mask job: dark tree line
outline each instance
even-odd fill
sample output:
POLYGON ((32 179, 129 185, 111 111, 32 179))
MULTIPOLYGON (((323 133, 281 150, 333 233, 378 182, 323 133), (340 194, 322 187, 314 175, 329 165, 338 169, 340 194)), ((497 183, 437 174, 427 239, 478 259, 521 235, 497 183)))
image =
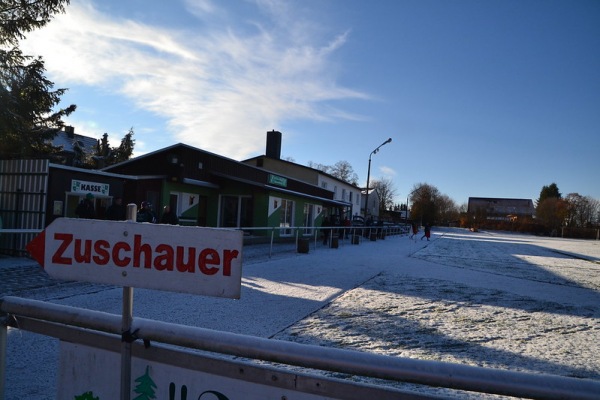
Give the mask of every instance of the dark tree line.
POLYGON ((564 227, 571 228, 591 228, 597 226, 600 222, 600 201, 589 196, 583 196, 577 193, 570 193, 563 197, 555 183, 543 187, 536 202, 536 220, 541 224, 549 231, 557 230, 564 227))
POLYGON ((410 213, 410 219, 422 224, 437 225, 447 225, 455 223, 459 220, 459 208, 453 200, 447 195, 441 193, 435 186, 425 183, 419 183, 414 185, 408 199, 410 205, 409 209, 410 213))

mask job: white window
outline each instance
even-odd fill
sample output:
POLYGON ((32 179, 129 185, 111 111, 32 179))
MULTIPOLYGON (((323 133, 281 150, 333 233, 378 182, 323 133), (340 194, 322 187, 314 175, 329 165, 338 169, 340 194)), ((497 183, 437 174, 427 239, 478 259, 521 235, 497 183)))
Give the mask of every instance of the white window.
POLYGON ((225 195, 221 197, 219 227, 246 227, 252 225, 252 198, 248 196, 227 196, 225 195))
POLYGON ((282 199, 280 221, 280 228, 281 226, 280 235, 283 236, 291 236, 292 234, 293 218, 294 202, 286 199, 282 199))
POLYGON ((311 204, 306 203, 304 206, 304 211, 303 215, 304 223, 304 227, 306 227, 303 231, 304 236, 305 235, 311 235, 313 232, 312 226, 314 225, 314 212, 315 206, 311 204))

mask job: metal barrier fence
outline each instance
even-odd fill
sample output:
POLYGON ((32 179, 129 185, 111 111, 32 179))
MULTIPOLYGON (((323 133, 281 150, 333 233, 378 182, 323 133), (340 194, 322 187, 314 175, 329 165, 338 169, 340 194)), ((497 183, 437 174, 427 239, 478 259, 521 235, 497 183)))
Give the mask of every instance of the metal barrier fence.
POLYGON ((269 258, 276 254, 292 252, 308 252, 311 247, 315 250, 321 246, 336 248, 350 244, 359 244, 365 240, 381 240, 389 236, 408 234, 408 227, 404 225, 392 225, 390 226, 355 227, 325 226, 299 227, 256 227, 238 228, 245 232, 244 243, 244 252, 267 254, 269 258), (282 235, 283 230, 286 234, 282 235))
MULTIPOLYGON (((46 212, 46 200, 48 189, 48 182, 49 160, 0 160, 0 228, 29 230, 43 229, 46 212)), ((25 245, 32 239, 33 235, 20 234, 16 235, 0 235, 0 251, 12 255, 21 255, 25 253, 25 245)))
MULTIPOLYGON (((147 342, 155 342, 239 357, 325 371, 329 371, 365 377, 477 392, 528 398, 559 399, 571 398, 584 399, 597 399, 600 392, 600 381, 548 375, 523 373, 440 362, 379 355, 355 351, 300 344, 168 323, 135 317, 131 326, 136 338, 147 342)), ((6 354, 6 325, 77 342, 78 338, 94 333, 109 333, 117 342, 121 341, 121 316, 95 311, 13 297, 5 297, 0 303, 0 311, 8 315, 0 326, 0 354, 6 354)), ((355 386, 350 382, 346 388, 343 381, 313 376, 313 384, 302 388, 304 392, 344 399, 375 398, 385 399, 412 398, 438 398, 431 395, 400 391, 379 385, 355 386), (327 392, 335 387, 336 393, 327 392)), ((275 385, 277 380, 270 375, 260 383, 275 385)), ((0 390, 3 383, 2 370, 0 370, 0 390)), ((243 368, 238 366, 238 375, 243 375, 243 368)), ((99 339, 87 339, 92 344, 99 339)), ((1 367, 5 360, 0 360, 1 367)), ((302 379, 310 379, 303 375, 302 379)))
MULTIPOLYGON (((332 247, 342 246, 351 243, 358 244, 364 240, 384 239, 388 236, 400 235, 408 233, 408 227, 404 225, 391 225, 393 226, 349 227, 332 226, 326 227, 321 226, 301 227, 257 227, 225 228, 245 231, 244 242, 245 248, 258 248, 262 246, 260 250, 263 254, 267 254, 270 259, 275 253, 290 252, 297 252, 301 241, 307 240, 313 244, 313 249, 317 248, 320 243, 332 247), (282 235, 282 230, 287 233, 282 235)), ((0 224, 0 237, 6 240, 8 236, 13 238, 12 243, 19 243, 18 247, 10 249, 0 249, 12 256, 26 254, 25 245, 43 229, 3 229, 0 224)))

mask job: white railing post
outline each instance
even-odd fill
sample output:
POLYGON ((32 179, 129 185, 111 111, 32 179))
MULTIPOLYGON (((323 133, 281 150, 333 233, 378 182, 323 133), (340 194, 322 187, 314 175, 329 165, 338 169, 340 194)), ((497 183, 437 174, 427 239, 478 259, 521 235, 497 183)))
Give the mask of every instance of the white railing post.
POLYGON ((274 237, 274 233, 276 228, 274 226, 271 230, 270 248, 269 253, 269 258, 273 257, 272 256, 273 249, 274 237))
MULTIPOLYGON (((133 287, 123 287, 121 334, 121 380, 120 384, 121 394, 121 400, 130 400, 131 390, 131 328, 133 321, 133 287)), ((131 222, 136 222, 137 208, 136 204, 128 204, 127 209, 127 220, 131 222)))
POLYGON ((6 367, 7 347, 7 326, 5 323, 5 318, 9 318, 3 313, 0 313, 0 400, 4 400, 5 398, 6 367))

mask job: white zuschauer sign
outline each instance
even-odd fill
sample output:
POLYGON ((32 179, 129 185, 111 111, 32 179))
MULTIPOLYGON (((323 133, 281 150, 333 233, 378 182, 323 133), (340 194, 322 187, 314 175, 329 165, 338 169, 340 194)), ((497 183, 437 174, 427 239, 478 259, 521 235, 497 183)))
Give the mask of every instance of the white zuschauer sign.
POLYGON ((240 295, 243 236, 243 231, 214 228, 190 227, 122 221, 110 221, 64 218, 58 218, 27 245, 27 249, 53 278, 116 285, 126 287, 136 287, 238 299, 240 295))

